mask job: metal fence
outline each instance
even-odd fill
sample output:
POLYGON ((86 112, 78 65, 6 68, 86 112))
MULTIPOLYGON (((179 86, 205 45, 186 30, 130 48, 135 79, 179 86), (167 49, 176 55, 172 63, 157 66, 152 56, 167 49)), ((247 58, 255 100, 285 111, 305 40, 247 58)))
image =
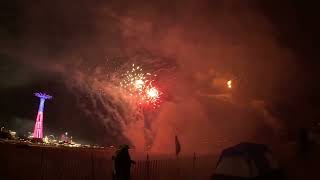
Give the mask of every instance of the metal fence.
POLYGON ((196 157, 195 155, 192 157, 186 157, 178 159, 154 160, 150 160, 149 156, 147 156, 146 160, 138 161, 136 165, 132 167, 131 175, 132 179, 137 180, 160 180, 181 179, 185 180, 202 179, 210 179, 210 177, 213 172, 215 165, 216 161, 216 157, 210 156, 196 157))
MULTIPOLYGON (((111 158, 112 152, 87 150, 74 150, 55 148, 30 148, 24 149, 16 148, 12 149, 1 148, 0 161, 1 166, 0 170, 0 179, 21 179, 44 180, 70 180, 74 179, 81 180, 112 180, 112 162, 111 158)), ((209 179, 210 174, 212 173, 215 161, 214 157, 194 157, 175 159, 158 160, 152 159, 152 157, 146 156, 146 159, 137 161, 136 165, 132 166, 131 175, 133 180, 159 180, 182 179, 186 180, 199 179, 209 179)))

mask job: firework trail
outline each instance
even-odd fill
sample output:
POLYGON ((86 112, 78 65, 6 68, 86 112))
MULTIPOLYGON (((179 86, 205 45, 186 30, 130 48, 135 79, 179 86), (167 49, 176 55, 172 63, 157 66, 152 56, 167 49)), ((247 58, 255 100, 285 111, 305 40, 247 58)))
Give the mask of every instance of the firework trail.
POLYGON ((132 68, 131 71, 127 71, 123 76, 123 80, 120 82, 120 86, 124 91, 124 93, 129 93, 130 96, 132 96, 137 99, 139 105, 147 105, 151 104, 155 109, 160 103, 160 95, 162 94, 154 85, 154 81, 153 77, 156 77, 156 75, 152 75, 149 73, 144 73, 141 67, 139 66, 135 66, 135 64, 132 64, 132 68))
MULTIPOLYGON (((159 90, 155 81, 159 77, 143 70, 142 66, 138 66, 127 61, 121 62, 114 66, 114 61, 108 59, 104 68, 100 66, 90 68, 86 67, 75 67, 76 71, 67 83, 71 90, 76 91, 81 91, 80 93, 76 93, 77 97, 77 103, 83 110, 90 119, 96 119, 103 123, 103 126, 111 137, 106 137, 106 139, 112 139, 116 142, 123 143, 127 142, 132 145, 141 150, 145 149, 146 144, 152 144, 156 132, 150 128, 161 101, 160 100, 163 93, 159 90)), ((153 72, 161 70, 157 69, 153 72)))

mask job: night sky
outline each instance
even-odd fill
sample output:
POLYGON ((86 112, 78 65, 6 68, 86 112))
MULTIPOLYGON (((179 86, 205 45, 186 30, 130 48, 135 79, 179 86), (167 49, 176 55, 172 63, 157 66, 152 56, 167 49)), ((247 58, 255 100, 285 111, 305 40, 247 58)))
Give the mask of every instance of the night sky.
MULTIPOLYGON (((75 138, 85 142, 104 144, 112 144, 129 141, 114 116, 101 103, 110 101, 106 100, 93 105, 87 96, 95 90, 95 81, 106 81, 106 77, 124 64, 134 62, 141 62, 149 71, 159 72, 159 83, 169 97, 154 119, 176 119, 154 123, 160 127, 179 126, 183 142, 194 143, 198 137, 191 137, 197 130, 187 130, 192 126, 199 129, 212 119, 215 128, 220 126, 230 130, 226 121, 236 121, 234 117, 229 117, 228 112, 240 113, 235 117, 252 118, 247 113, 254 112, 253 108, 245 108, 254 101, 263 102, 263 109, 285 128, 286 139, 292 138, 299 127, 310 127, 319 121, 319 95, 320 87, 318 82, 319 70, 319 35, 318 10, 315 2, 307 1, 232 0, 168 1, 98 1, 87 0, 67 1, 63 0, 31 2, 27 1, 12 0, 0 2, 0 90, 1 94, 0 109, 0 124, 23 133, 32 131, 39 100, 33 96, 33 92, 44 91, 55 97, 46 103, 44 125, 46 134, 52 133, 58 135, 66 131, 70 132, 75 138), (238 87, 234 89, 232 101, 220 103, 209 98, 217 91, 212 86, 212 78, 230 78, 238 79, 238 87), (194 109, 190 118, 200 119, 190 122, 183 116, 189 108, 194 109), (207 97, 201 97, 196 94, 204 91, 207 97), (99 118, 111 118, 108 122, 99 118)), ((202 134, 204 138, 229 136, 231 140, 235 136, 220 128, 213 131, 217 134, 202 134)), ((256 125, 254 138, 265 136, 273 130, 258 132, 261 127, 256 125)), ((159 130, 159 134, 168 132, 159 130)), ((248 126, 245 121, 242 126, 248 126)), ((160 144, 166 144, 162 139, 160 144)))

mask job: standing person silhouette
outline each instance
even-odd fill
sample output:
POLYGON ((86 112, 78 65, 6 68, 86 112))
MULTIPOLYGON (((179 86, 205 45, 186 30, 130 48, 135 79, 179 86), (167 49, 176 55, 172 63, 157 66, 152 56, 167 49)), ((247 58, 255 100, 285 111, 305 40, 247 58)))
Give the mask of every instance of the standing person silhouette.
POLYGON ((131 160, 131 158, 129 152, 129 146, 127 145, 121 145, 116 153, 116 155, 114 158, 114 162, 115 176, 116 180, 130 180, 130 172, 131 164, 135 164, 135 161, 131 160))
POLYGON ((300 128, 299 137, 299 141, 300 155, 305 158, 307 157, 310 152, 311 148, 311 142, 310 133, 309 129, 305 128, 300 128))

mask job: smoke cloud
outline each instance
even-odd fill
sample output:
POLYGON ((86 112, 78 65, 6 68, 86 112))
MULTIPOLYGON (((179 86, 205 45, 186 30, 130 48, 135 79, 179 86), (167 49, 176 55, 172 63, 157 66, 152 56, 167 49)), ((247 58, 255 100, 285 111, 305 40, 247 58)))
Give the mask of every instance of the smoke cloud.
POLYGON ((295 66, 292 52, 281 47, 276 38, 273 25, 258 11, 253 2, 219 1, 221 3, 211 3, 203 1, 197 3, 189 2, 178 8, 174 14, 165 14, 156 6, 146 5, 150 11, 143 11, 141 7, 130 9, 130 13, 118 17, 124 28, 120 29, 125 38, 129 53, 144 49, 159 55, 175 60, 179 68, 175 75, 177 79, 176 84, 170 87, 170 91, 178 102, 163 104, 159 116, 155 119, 154 128, 158 130, 153 151, 163 151, 168 147, 173 147, 173 140, 174 134, 180 135, 185 152, 200 151, 199 148, 207 152, 214 149, 242 141, 252 141, 265 142, 266 138, 262 139, 256 136, 277 136, 282 123, 270 114, 263 104, 270 103, 279 96, 277 89, 285 86, 294 78, 295 66), (229 92, 219 98, 211 82, 218 78, 234 78, 241 82, 235 92, 229 92), (271 129, 271 131, 264 130, 266 134, 257 132, 261 129, 271 129), (206 7, 215 8, 213 14, 206 7), (227 97, 222 102, 221 97, 227 97))
POLYGON ((76 92, 77 104, 88 117, 95 119, 92 123, 101 122, 108 134, 104 142, 129 143, 143 151, 147 133, 153 141, 150 152, 159 153, 174 153, 174 136, 177 135, 181 141, 183 153, 210 153, 229 145, 243 141, 253 141, 270 143, 266 137, 276 137, 284 124, 266 109, 268 104, 283 98, 283 91, 295 77, 296 69, 293 53, 279 44, 276 34, 277 30, 267 17, 260 12, 258 4, 253 1, 204 1, 181 1, 160 2, 156 1, 140 2, 112 1, 107 3, 84 0, 78 1, 76 4, 60 0, 26 5, 21 11, 23 17, 19 26, 21 32, 19 37, 13 36, 11 41, 14 45, 2 49, 4 53, 13 54, 24 64, 38 71, 61 75, 68 90, 76 92), (163 103, 158 110, 147 117, 152 122, 148 132, 145 131, 144 123, 146 115, 117 90, 117 78, 122 71, 133 63, 139 63, 147 70, 158 75, 158 82, 164 92, 163 103), (235 88, 227 89, 224 81, 230 79, 235 82, 235 88))

